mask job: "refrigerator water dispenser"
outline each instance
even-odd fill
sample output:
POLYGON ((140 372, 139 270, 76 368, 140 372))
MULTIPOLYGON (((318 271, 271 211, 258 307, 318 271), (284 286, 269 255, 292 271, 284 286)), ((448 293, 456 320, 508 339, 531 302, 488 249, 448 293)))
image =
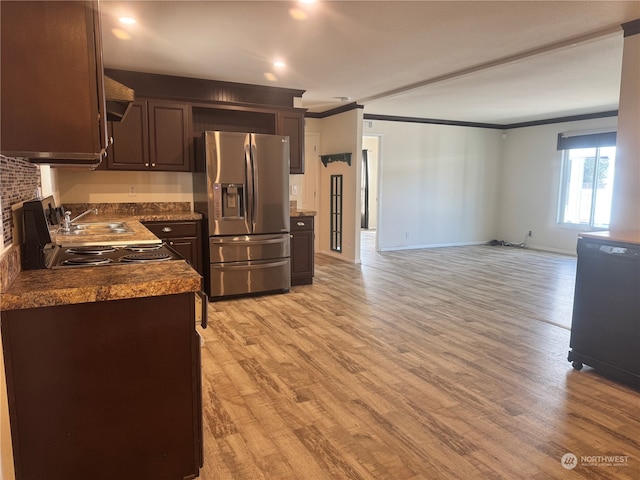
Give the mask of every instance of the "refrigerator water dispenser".
POLYGON ((244 191, 245 189, 245 184, 215 184, 213 193, 214 199, 214 218, 219 219, 240 219, 245 217, 244 191))

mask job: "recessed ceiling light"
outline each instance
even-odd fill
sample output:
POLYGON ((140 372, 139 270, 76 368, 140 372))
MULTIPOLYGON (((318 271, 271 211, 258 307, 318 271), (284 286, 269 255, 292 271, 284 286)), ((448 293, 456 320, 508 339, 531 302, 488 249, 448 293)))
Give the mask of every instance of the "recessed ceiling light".
POLYGON ((117 38, 121 40, 127 40, 131 39, 131 35, 129 33, 122 29, 118 28, 113 28, 111 31, 113 35, 117 38))
POLYGON ((120 17, 119 20, 122 23, 128 25, 132 25, 136 23, 136 20, 130 17, 120 17))
POLYGON ((309 17, 308 16, 307 12, 306 12, 300 8, 292 8, 289 10, 289 14, 293 19, 298 20, 305 20, 309 17))
POLYGON ((285 62, 281 60, 277 60, 273 62, 273 66, 277 68, 282 68, 286 66, 285 62))
POLYGON ((315 0, 299 0, 299 3, 305 4, 309 4, 314 3, 317 1, 315 0))

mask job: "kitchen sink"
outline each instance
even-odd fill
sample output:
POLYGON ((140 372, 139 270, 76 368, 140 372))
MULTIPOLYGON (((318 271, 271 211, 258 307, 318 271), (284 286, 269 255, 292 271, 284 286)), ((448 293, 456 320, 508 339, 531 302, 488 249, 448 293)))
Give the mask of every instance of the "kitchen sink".
POLYGON ((105 235, 118 234, 133 233, 133 230, 128 227, 125 222, 93 222, 89 223, 82 223, 72 224, 69 232, 61 231, 60 233, 67 235, 105 235))

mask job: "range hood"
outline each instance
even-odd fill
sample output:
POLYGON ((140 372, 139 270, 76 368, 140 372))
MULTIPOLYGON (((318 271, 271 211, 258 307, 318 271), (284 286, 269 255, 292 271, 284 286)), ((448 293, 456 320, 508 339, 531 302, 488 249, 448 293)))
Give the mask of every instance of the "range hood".
POLYGON ((105 75, 104 78, 104 82, 106 105, 106 117, 108 121, 120 122, 126 115, 130 109, 134 99, 134 90, 105 75))

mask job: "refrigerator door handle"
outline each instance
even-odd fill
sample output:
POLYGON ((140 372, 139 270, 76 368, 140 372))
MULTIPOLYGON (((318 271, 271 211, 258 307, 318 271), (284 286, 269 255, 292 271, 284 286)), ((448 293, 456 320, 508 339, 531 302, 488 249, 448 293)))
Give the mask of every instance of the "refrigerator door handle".
POLYGON ((255 233, 256 229, 256 224, 259 219, 257 217, 259 213, 258 205, 259 203, 259 189, 255 187, 259 184, 259 177, 260 173, 255 161, 257 152, 256 151, 256 147, 255 138, 253 134, 251 135, 250 150, 251 160, 252 170, 251 168, 252 176, 252 194, 253 196, 252 213, 251 219, 252 223, 251 227, 251 231, 255 233))
POLYGON ((214 270, 225 270, 229 271, 246 270, 256 270, 273 268, 274 267, 285 266, 289 264, 289 259, 285 259, 283 260, 262 261, 242 262, 235 262, 223 264, 211 264, 211 268, 214 270))
POLYGON ((276 234, 272 235, 258 235, 238 237, 211 237, 209 240, 211 245, 251 245, 272 244, 283 243, 283 239, 286 239, 286 234, 276 234))
POLYGON ((248 134, 249 140, 248 144, 245 144, 245 181, 247 186, 246 199, 246 208, 245 223, 249 232, 253 232, 255 223, 254 215, 256 206, 255 201, 254 165, 253 163, 252 146, 252 136, 248 134))

